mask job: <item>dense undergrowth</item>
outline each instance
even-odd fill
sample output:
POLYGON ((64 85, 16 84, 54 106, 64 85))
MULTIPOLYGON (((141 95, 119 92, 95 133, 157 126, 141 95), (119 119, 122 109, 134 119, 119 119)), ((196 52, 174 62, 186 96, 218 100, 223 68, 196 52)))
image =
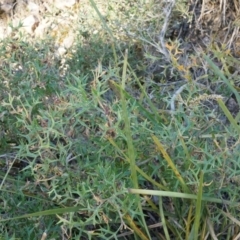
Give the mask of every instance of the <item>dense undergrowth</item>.
MULTIPOLYGON (((239 150, 239 95, 238 78, 231 79, 231 70, 238 62, 225 47, 212 46, 190 54, 187 64, 183 60, 184 56, 182 46, 178 40, 165 40, 165 45, 161 44, 162 39, 157 42, 158 33, 164 28, 164 13, 160 14, 158 10, 164 6, 153 1, 126 2, 123 7, 120 3, 114 7, 114 2, 109 3, 109 15, 101 12, 101 3, 90 1, 93 13, 97 11, 95 25, 98 20, 100 32, 92 34, 93 29, 83 30, 83 26, 79 26, 78 41, 73 50, 64 61, 54 56, 54 41, 50 38, 44 41, 36 40, 30 43, 19 39, 4 39, 1 44, 0 117, 0 163, 1 189, 0 206, 1 211, 0 239, 239 239, 239 185, 240 181, 239 150), (112 12, 118 13, 115 18, 112 12)), ((189 8, 179 0, 173 11, 177 20, 189 8)), ((171 26, 169 18, 168 32, 172 32, 171 26)))

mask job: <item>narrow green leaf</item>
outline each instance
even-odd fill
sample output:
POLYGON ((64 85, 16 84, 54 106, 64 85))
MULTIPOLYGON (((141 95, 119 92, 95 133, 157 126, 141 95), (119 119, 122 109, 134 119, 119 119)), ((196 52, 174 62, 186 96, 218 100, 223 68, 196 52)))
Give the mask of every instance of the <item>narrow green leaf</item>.
POLYGON ((234 86, 231 85, 230 81, 226 78, 222 72, 213 62, 207 55, 204 55, 204 58, 210 66, 214 71, 223 81, 235 95, 237 99, 239 106, 240 104, 240 96, 238 92, 234 87, 234 86))
POLYGON ((167 162, 170 167, 173 171, 177 178, 181 184, 183 188, 184 191, 189 193, 190 191, 183 178, 177 168, 168 154, 161 143, 160 142, 156 136, 152 135, 152 138, 158 149, 163 156, 164 158, 167 162))
MULTIPOLYGON (((166 191, 152 190, 134 189, 128 189, 129 193, 138 194, 149 195, 158 196, 162 196, 179 198, 188 199, 192 199, 197 200, 197 195, 185 193, 175 192, 166 191)), ((230 205, 233 207, 239 207, 240 205, 240 203, 236 202, 229 201, 212 197, 207 196, 203 195, 202 197, 202 201, 212 202, 216 203, 220 203, 230 205)))
POLYGON ((231 114, 222 100, 223 99, 217 99, 217 101, 219 105, 230 122, 236 130, 240 133, 240 127, 237 123, 235 119, 233 118, 232 114, 231 114))
POLYGON ((203 170, 202 172, 201 170, 200 175, 198 190, 196 206, 195 216, 194 227, 194 240, 197 240, 198 238, 198 234, 200 225, 200 221, 202 209, 202 201, 203 185, 203 170))
POLYGON ((168 227, 167 227, 165 218, 164 214, 163 205, 162 197, 159 197, 159 209, 161 220, 163 227, 163 231, 164 229, 165 236, 167 240, 170 240, 170 236, 168 231, 168 227))
POLYGON ((64 208, 59 208, 47 210, 33 213, 27 214, 25 214, 21 216, 17 216, 12 218, 4 219, 0 219, 0 222, 3 222, 13 220, 25 218, 35 217, 51 215, 61 214, 65 213, 74 212, 78 211, 81 207, 68 207, 64 208))

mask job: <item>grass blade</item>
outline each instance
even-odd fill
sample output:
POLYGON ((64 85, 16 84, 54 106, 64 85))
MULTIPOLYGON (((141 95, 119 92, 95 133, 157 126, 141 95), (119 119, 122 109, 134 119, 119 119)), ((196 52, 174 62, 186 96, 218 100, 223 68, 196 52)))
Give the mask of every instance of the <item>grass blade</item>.
POLYGON ((233 117, 232 114, 231 114, 222 100, 223 99, 217 99, 217 101, 219 105, 230 122, 236 130, 240 133, 240 127, 236 121, 233 117))
POLYGON ((72 212, 74 212, 78 211, 81 207, 68 207, 64 208, 59 208, 47 210, 33 213, 28 214, 24 214, 24 215, 11 218, 5 219, 0 219, 0 222, 3 222, 13 220, 25 218, 35 217, 44 216, 52 215, 61 214, 72 212))
POLYGON ((163 223, 163 228, 165 235, 166 239, 169 240, 170 240, 170 238, 168 230, 166 223, 166 221, 164 215, 163 206, 162 197, 160 197, 159 200, 159 208, 161 219, 162 225, 163 223))
MULTIPOLYGON (((155 186, 162 190, 166 190, 167 192, 168 188, 167 188, 163 185, 157 182, 153 179, 150 177, 145 173, 136 165, 137 166, 135 166, 138 173, 151 183, 155 186)), ((127 155, 123 153, 123 150, 122 152, 112 138, 108 138, 109 141, 122 156, 124 156, 124 157, 130 164, 130 160, 127 155)))
MULTIPOLYGON (((136 166, 135 157, 136 156, 132 138, 131 129, 128 112, 127 107, 127 103, 122 90, 125 89, 126 80, 126 76, 128 59, 128 54, 127 49, 125 53, 123 68, 122 79, 121 97, 122 110, 123 118, 125 125, 125 133, 127 141, 128 151, 127 149, 130 164, 131 176, 134 188, 138 188, 138 182, 136 166)), ((139 195, 138 198, 138 206, 141 216, 144 225, 145 231, 146 231, 149 238, 151 238, 145 220, 140 200, 139 195)))
MULTIPOLYGON (((157 196, 175 197, 176 198, 190 199, 197 200, 197 195, 185 193, 176 192, 164 191, 154 190, 132 189, 128 189, 129 192, 135 194, 141 194, 157 196)), ((212 202, 215 203, 219 203, 223 204, 230 205, 233 207, 239 207, 240 205, 240 203, 236 202, 234 202, 217 198, 206 196, 203 195, 202 197, 202 201, 212 202)))
POLYGON ((213 62, 207 55, 204 55, 204 58, 210 66, 214 71, 223 81, 235 95, 239 105, 240 105, 240 96, 238 92, 234 87, 235 86, 232 86, 230 82, 224 75, 221 71, 213 62))
POLYGON ((148 240, 149 239, 139 228, 129 214, 124 215, 123 217, 128 223, 131 229, 133 229, 133 230, 140 238, 140 239, 144 240, 148 240))
POLYGON ((194 240, 197 240, 198 238, 198 233, 200 225, 200 221, 202 209, 202 201, 203 185, 203 173, 201 170, 200 175, 199 186, 198 190, 196 206, 195 218, 194 225, 194 240))
POLYGON ((166 151, 163 146, 160 142, 156 136, 152 135, 153 140, 156 145, 158 149, 162 154, 164 158, 167 162, 169 166, 170 166, 177 178, 180 182, 182 185, 184 191, 188 193, 191 191, 189 189, 185 182, 180 173, 177 169, 175 165, 166 151))

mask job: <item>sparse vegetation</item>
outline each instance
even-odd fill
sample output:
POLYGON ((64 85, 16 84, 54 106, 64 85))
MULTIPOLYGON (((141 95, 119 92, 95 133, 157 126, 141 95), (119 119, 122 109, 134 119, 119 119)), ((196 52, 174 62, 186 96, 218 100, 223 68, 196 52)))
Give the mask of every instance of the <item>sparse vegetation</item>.
POLYGON ((239 94, 238 25, 237 17, 240 6, 237 1, 156 1, 105 1, 83 0, 62 9, 35 1, 39 7, 38 26, 45 27, 41 35, 37 26, 30 30, 24 25, 12 26, 11 22, 18 16, 26 16, 17 7, 7 21, 12 30, 6 38, 2 39, 0 46, 0 167, 0 192, 0 239, 168 239, 240 239, 239 210, 239 190, 240 176, 239 153, 240 143, 239 108, 240 98, 239 94))

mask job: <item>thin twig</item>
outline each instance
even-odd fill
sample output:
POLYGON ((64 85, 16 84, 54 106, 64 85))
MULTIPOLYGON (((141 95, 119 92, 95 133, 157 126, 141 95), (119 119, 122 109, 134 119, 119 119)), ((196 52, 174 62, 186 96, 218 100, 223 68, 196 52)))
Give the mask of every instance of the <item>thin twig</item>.
POLYGON ((165 44, 165 36, 168 26, 170 18, 172 11, 173 8, 175 4, 175 0, 169 0, 171 1, 166 1, 164 2, 168 2, 168 6, 162 9, 165 15, 164 22, 162 29, 158 38, 161 46, 160 50, 158 47, 158 49, 166 58, 166 60, 170 62, 171 60, 170 56, 165 44))
POLYGON ((188 84, 185 84, 181 86, 173 95, 170 103, 171 111, 175 111, 175 101, 179 94, 186 88, 188 84))

